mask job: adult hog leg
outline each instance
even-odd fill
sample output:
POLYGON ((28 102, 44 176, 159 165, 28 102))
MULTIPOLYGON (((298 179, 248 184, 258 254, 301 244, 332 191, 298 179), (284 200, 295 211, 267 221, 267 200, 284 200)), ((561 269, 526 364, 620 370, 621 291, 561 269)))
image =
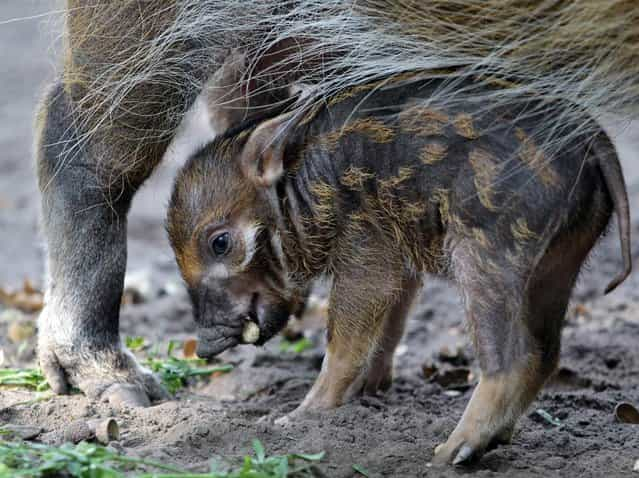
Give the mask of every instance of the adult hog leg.
POLYGON ((554 371, 558 363, 561 326, 573 287, 581 264, 594 244, 601 230, 588 228, 572 237, 555 242, 535 267, 529 268, 523 264, 534 262, 522 257, 517 259, 522 267, 517 271, 499 260, 495 255, 472 253, 473 246, 458 245, 454 253, 456 274, 466 299, 467 313, 481 368, 480 380, 459 423, 446 442, 436 448, 433 462, 459 464, 479 457, 486 451, 500 444, 509 443, 517 420, 532 402, 547 379, 554 371))
MULTIPOLYGON (((180 42, 167 47, 154 61, 173 65, 170 70, 154 69, 155 75, 144 76, 150 65, 141 64, 140 47, 151 45, 166 32, 180 10, 169 4, 159 16, 154 2, 100 2, 88 5, 86 0, 68 0, 64 68, 57 83, 44 100, 38 117, 37 154, 39 184, 42 195, 43 226, 48 245, 48 282, 44 308, 39 320, 39 358, 44 373, 54 392, 64 394, 72 384, 92 398, 108 398, 115 402, 146 406, 151 399, 166 395, 156 379, 139 365, 133 356, 121 344, 119 336, 119 309, 126 263, 126 217, 134 194, 159 163, 178 124, 197 94, 195 83, 209 76, 203 66, 186 61, 195 44, 180 42), (125 89, 116 87, 122 77, 135 78, 125 89), (172 75, 190 78, 192 87, 176 80, 172 75), (141 75, 132 75, 132 68, 141 75), (171 63, 177 57, 183 61, 171 63)), ((217 63, 212 57, 205 68, 214 68, 217 63)))
MULTIPOLYGON (((164 397, 165 393, 152 374, 141 367, 132 354, 124 349, 119 339, 119 311, 126 261, 126 215, 136 188, 142 181, 130 174, 109 191, 104 185, 105 179, 100 168, 111 158, 131 154, 130 145, 117 142, 118 134, 113 134, 108 138, 98 136, 80 147, 78 133, 74 128, 73 102, 60 83, 50 91, 45 101, 37 152, 39 183, 42 195, 43 225, 48 245, 48 285, 45 298, 45 306, 39 318, 39 357, 42 370, 55 393, 67 393, 69 384, 76 386, 91 398, 106 397, 117 403, 123 402, 130 405, 148 405, 150 399, 164 397)), ((161 156, 161 148, 148 149, 149 158, 142 163, 146 171, 134 171, 144 178, 150 173, 149 163, 156 164, 161 156)))
POLYGON ((407 317, 416 296, 422 285, 421 278, 411 276, 404 280, 402 292, 397 302, 392 307, 384 320, 384 329, 381 339, 366 373, 364 394, 373 395, 380 391, 387 391, 393 383, 393 370, 394 352, 404 333, 407 317))

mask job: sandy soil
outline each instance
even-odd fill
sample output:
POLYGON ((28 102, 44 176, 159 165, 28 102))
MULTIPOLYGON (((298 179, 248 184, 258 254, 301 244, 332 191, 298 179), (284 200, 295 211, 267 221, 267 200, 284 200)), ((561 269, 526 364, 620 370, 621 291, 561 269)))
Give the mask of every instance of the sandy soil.
MULTIPOLYGON (((273 424, 273 420, 295 408, 319 371, 323 349, 321 323, 311 319, 306 332, 314 346, 300 354, 280 351, 279 338, 262 350, 248 345, 224 354, 220 359, 237 365, 230 374, 193 385, 170 400, 147 409, 115 410, 107 404, 91 403, 80 395, 55 398, 35 404, 19 404, 34 397, 29 392, 0 390, 0 423, 37 425, 43 430, 38 440, 57 443, 65 426, 75 418, 116 416, 122 427, 122 437, 114 446, 129 454, 149 457, 205 470, 210 456, 240 457, 249 451, 251 438, 259 438, 271 453, 327 451, 321 470, 328 477, 354 476, 353 463, 370 470, 370 476, 581 476, 630 476, 639 454, 639 425, 618 424, 612 410, 622 400, 639 405, 639 273, 609 296, 602 296, 603 287, 621 266, 614 226, 583 272, 564 330, 561 374, 547 386, 522 421, 512 444, 491 452, 472 469, 435 471, 428 467, 434 446, 444 440, 461 414, 472 388, 458 383, 446 386, 424 377, 424 364, 442 370, 465 368, 477 374, 463 329, 463 316, 456 292, 450 284, 430 277, 411 319, 396 361, 396 382, 386 395, 357 399, 337 410, 307 416, 284 428, 273 424), (562 422, 554 426, 536 412, 540 408, 562 422), (454 351, 459 345, 461 352, 451 359, 442 354, 442 346, 454 351)), ((53 75, 58 21, 55 16, 9 22, 12 18, 38 15, 55 9, 56 2, 8 0, 0 6, 0 287, 17 287, 25 277, 42 285, 43 252, 37 230, 39 204, 31 154, 31 120, 39 93, 53 75)), ((142 335, 151 343, 165 344, 170 340, 184 340, 194 333, 189 304, 181 288, 162 226, 168 187, 177 161, 164 166, 136 199, 130 222, 129 280, 149 290, 146 302, 122 307, 122 335, 142 335)), ((639 238, 639 192, 634 186, 638 173, 639 128, 632 128, 616 136, 630 185, 634 236, 639 238)), ((34 338, 28 339, 25 345, 14 344, 5 336, 10 322, 0 320, 0 345, 6 366, 34 365, 34 338)), ((639 256, 639 242, 634 241, 633 258, 639 256)))

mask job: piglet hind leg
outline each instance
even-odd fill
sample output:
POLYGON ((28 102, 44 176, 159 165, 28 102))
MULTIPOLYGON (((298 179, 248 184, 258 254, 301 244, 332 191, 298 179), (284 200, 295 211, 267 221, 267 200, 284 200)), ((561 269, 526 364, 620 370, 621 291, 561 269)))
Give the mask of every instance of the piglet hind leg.
POLYGON ((561 326, 573 286, 581 264, 590 248, 587 243, 575 248, 573 240, 573 250, 568 254, 555 244, 538 263, 531 267, 525 265, 532 263, 524 257, 499 258, 482 251, 481 256, 474 252, 472 246, 462 245, 455 250, 454 257, 458 281, 464 295, 468 321, 480 363, 481 377, 458 424, 446 442, 436 447, 433 462, 437 464, 464 464, 477 459, 496 446, 509 443, 517 420, 530 405, 547 379, 555 371, 559 355, 561 326))

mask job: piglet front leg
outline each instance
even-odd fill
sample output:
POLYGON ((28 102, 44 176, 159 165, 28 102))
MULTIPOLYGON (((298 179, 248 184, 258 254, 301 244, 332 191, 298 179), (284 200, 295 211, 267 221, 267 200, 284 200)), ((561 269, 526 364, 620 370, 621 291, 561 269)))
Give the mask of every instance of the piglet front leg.
MULTIPOLYGON (((327 337, 328 343, 321 371, 315 383, 299 407, 289 415, 277 421, 284 424, 289 419, 310 410, 337 408, 362 389, 370 377, 371 366, 381 358, 387 362, 388 355, 381 352, 380 347, 387 342, 394 349, 398 342, 403 329, 404 317, 397 317, 389 312, 398 309, 398 303, 409 297, 411 302, 416 288, 413 280, 406 280, 400 261, 394 262, 388 267, 382 267, 378 264, 369 266, 357 253, 342 270, 336 271, 329 304, 327 337), (390 341, 384 341, 384 334, 391 329, 395 331, 390 341), (400 327, 389 327, 389 321, 400 321, 400 327), (410 291, 405 295, 402 288, 408 284, 410 291)), ((404 314, 409 308, 402 306, 404 314)))

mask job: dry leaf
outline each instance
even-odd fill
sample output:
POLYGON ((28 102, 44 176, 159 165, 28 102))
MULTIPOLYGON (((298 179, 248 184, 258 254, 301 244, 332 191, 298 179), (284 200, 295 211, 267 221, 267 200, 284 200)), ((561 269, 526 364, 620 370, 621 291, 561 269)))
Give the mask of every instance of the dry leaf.
POLYGON ((184 341, 183 346, 183 355, 184 357, 189 359, 193 358, 197 358, 196 352, 197 344, 197 340, 195 339, 188 339, 184 341))
POLYGON ((23 284, 23 291, 28 294, 40 294, 41 292, 35 287, 30 279, 26 278, 25 277, 23 284))
POLYGON ((6 306, 11 308, 15 308, 23 311, 27 313, 32 313, 39 312, 43 306, 43 296, 42 292, 36 289, 30 281, 26 279, 23 285, 23 289, 18 291, 12 292, 0 287, 0 302, 6 306))

